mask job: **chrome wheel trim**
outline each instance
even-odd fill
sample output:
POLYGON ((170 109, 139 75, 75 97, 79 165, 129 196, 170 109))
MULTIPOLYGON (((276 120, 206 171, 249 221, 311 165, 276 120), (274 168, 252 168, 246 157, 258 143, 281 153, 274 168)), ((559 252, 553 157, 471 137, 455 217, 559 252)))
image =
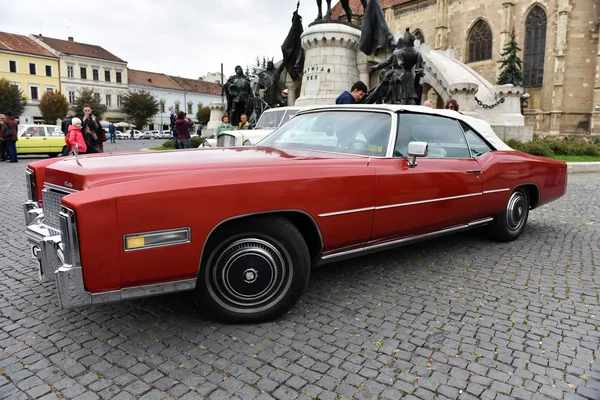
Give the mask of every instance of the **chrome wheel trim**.
POLYGON ((289 256, 283 254, 273 243, 257 238, 245 238, 233 242, 225 247, 211 260, 207 271, 208 287, 213 296, 221 306, 239 312, 255 312, 270 308, 271 304, 275 303, 285 294, 291 283, 292 272, 289 256), (239 280, 243 280, 244 285, 239 280))
POLYGON ((515 232, 519 231, 523 227, 527 213, 527 209, 526 198, 524 194, 519 191, 515 191, 511 196, 508 202, 506 210, 506 221, 507 227, 510 231, 515 232))

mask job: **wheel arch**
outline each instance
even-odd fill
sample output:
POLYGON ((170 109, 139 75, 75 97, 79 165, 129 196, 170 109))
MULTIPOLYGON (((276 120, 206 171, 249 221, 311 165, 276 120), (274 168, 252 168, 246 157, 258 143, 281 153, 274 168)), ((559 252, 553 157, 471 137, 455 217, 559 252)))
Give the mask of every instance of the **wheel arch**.
POLYGON ((521 188, 525 190, 528 196, 530 207, 531 210, 535 209, 539 205, 541 197, 540 189, 537 183, 526 183, 525 184, 521 184, 515 187, 515 190, 521 188))
POLYGON ((268 216, 280 216, 289 220, 299 231, 305 240, 310 253, 311 265, 315 265, 319 259, 323 250, 324 244, 322 235, 316 220, 309 213, 299 210, 278 210, 274 211, 270 211, 254 213, 231 217, 222 221, 215 226, 209 233, 203 244, 198 268, 197 277, 200 272, 209 255, 205 253, 208 245, 217 232, 229 226, 245 219, 258 218, 268 216))

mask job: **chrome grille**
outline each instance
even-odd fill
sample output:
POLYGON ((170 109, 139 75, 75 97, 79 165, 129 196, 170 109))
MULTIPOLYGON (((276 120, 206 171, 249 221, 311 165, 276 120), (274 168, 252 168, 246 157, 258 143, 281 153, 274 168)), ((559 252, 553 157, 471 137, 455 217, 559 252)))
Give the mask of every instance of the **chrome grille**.
POLYGON ((61 201, 62 197, 66 196, 69 193, 60 192, 53 189, 45 188, 42 192, 43 204, 43 208, 46 224, 48 226, 60 232, 60 219, 61 201))
POLYGON ((217 139, 217 147, 232 147, 236 145, 236 140, 235 136, 231 135, 224 133, 226 134, 220 134, 217 139))

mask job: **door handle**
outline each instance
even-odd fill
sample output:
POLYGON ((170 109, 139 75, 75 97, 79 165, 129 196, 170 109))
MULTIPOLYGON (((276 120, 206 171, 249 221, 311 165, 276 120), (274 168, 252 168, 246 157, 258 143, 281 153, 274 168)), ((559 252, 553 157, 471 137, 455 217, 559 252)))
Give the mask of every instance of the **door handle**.
POLYGON ((481 174, 482 172, 482 170, 481 169, 477 169, 475 170, 467 170, 467 173, 473 173, 477 175, 481 174))

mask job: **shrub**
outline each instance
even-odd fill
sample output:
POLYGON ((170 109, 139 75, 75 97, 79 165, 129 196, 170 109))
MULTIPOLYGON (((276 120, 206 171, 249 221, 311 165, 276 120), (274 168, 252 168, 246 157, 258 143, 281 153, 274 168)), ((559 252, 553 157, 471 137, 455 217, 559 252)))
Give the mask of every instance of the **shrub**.
POLYGON ((174 147, 174 143, 173 139, 172 139, 165 141, 162 145, 162 147, 169 148, 169 149, 173 149, 174 147))
POLYGON ((571 150, 569 155, 586 156, 600 156, 600 149, 597 145, 578 143, 574 143, 570 150, 571 150))
POLYGON ((510 139, 505 142, 509 147, 510 147, 515 150, 520 150, 523 148, 524 144, 524 143, 519 141, 515 139, 510 139))
POLYGON ((600 136, 595 136, 591 138, 592 142, 592 143, 596 145, 600 145, 600 136))
POLYGON ((557 155, 569 155, 571 152, 572 145, 571 147, 567 142, 563 141, 553 140, 548 140, 547 143, 550 149, 557 155))
POLYGON ((524 152, 529 154, 538 156, 549 157, 553 155, 553 152, 546 142, 538 141, 536 142, 528 142, 524 144, 520 150, 524 152))

